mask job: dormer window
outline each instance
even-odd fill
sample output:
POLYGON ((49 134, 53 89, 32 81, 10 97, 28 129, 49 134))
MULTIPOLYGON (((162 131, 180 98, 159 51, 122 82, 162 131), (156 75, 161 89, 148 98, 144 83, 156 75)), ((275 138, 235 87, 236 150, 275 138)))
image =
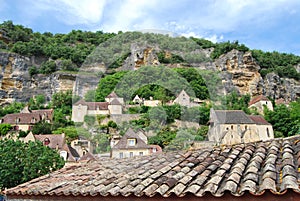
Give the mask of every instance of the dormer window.
POLYGON ((50 143, 50 142, 49 138, 45 138, 43 144, 45 145, 49 145, 50 143))
POLYGON ((128 146, 135 146, 136 144, 136 139, 128 139, 128 146))
POLYGON ((31 123, 36 123, 36 119, 34 117, 31 119, 31 123))

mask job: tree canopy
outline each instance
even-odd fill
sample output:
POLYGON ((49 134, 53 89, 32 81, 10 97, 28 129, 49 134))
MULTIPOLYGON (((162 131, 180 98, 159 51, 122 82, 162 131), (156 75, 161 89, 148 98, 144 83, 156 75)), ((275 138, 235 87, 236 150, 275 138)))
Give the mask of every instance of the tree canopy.
POLYGON ((17 141, 9 140, 0 140, 0 159, 1 157, 0 166, 0 189, 9 188, 46 174, 56 170, 64 166, 64 161, 56 151, 46 146, 43 146, 41 142, 34 142, 24 143, 18 140, 17 141))

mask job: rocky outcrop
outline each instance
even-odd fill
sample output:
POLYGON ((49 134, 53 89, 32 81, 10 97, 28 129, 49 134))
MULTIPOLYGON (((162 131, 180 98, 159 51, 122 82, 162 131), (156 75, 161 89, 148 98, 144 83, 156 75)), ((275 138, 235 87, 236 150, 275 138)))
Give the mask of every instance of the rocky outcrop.
POLYGON ((136 44, 132 44, 130 50, 130 54, 124 62, 124 63, 122 67, 125 70, 135 70, 142 66, 153 65, 159 65, 160 63, 158 60, 157 53, 159 50, 159 48, 157 47, 152 47, 148 45, 142 44, 138 44, 134 43, 136 44))
POLYGON ((233 50, 228 53, 222 56, 214 62, 215 67, 220 71, 223 81, 224 86, 227 92, 235 90, 241 94, 249 94, 252 96, 263 95, 277 99, 282 98, 286 100, 291 101, 296 100, 300 95, 300 82, 293 79, 280 77, 274 73, 270 73, 263 79, 259 73, 260 67, 252 56, 251 52, 244 53, 236 50, 233 50))
POLYGON ((9 53, 0 53, 0 105, 10 103, 14 101, 21 102, 26 102, 35 95, 41 94, 45 95, 46 99, 49 100, 53 94, 59 91, 73 90, 76 75, 69 74, 63 73, 56 73, 49 75, 44 75, 40 74, 32 77, 28 74, 28 69, 32 64, 29 58, 24 57, 17 54, 9 53))

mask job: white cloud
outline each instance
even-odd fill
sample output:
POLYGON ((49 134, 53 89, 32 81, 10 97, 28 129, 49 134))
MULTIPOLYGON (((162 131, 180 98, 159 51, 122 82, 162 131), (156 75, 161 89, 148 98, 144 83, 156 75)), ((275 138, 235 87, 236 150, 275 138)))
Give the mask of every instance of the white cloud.
POLYGON ((103 11, 106 4, 105 0, 100 1, 96 0, 34 0, 30 6, 32 6, 32 9, 40 15, 46 11, 50 12, 54 12, 53 15, 58 19, 56 20, 62 21, 66 24, 70 25, 83 24, 90 24, 90 23, 94 24, 98 22, 102 19, 103 11))

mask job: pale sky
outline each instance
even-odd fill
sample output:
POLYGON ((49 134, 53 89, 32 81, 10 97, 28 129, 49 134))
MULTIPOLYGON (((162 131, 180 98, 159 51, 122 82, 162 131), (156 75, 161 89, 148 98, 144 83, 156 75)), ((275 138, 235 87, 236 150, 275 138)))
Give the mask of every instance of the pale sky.
POLYGON ((94 31, 101 30, 105 32, 132 31, 139 31, 151 29, 172 32, 177 35, 190 36, 205 38, 214 42, 231 41, 237 40, 252 49, 260 49, 264 51, 276 51, 295 54, 300 56, 300 0, 0 0, 0 22, 11 20, 16 24, 20 24, 33 29, 33 31, 59 33, 67 33, 73 30, 94 31))

